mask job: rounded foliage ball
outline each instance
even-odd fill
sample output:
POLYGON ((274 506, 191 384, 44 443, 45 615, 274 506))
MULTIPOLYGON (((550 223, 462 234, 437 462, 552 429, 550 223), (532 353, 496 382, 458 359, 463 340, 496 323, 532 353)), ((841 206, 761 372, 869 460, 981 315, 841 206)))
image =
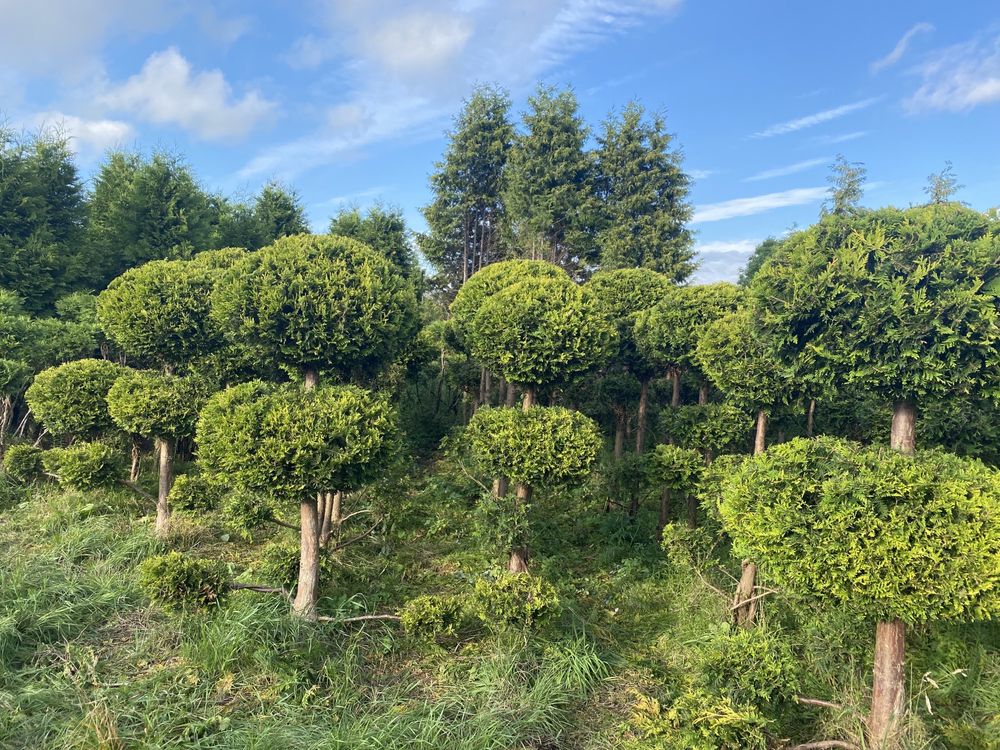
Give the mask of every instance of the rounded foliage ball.
POLYGON ((354 386, 322 386, 308 390, 291 385, 277 385, 255 381, 227 389, 214 395, 202 410, 197 429, 198 458, 205 470, 225 478, 240 488, 284 501, 298 501, 317 491, 330 490, 351 491, 377 476, 392 457, 396 444, 395 412, 383 397, 354 386))
POLYGON ((674 408, 664 409, 660 412, 658 424, 661 433, 672 438, 675 444, 685 447, 718 454, 747 440, 752 423, 751 417, 743 410, 731 404, 708 403, 699 405, 686 405, 674 408))
POLYGON ((477 411, 467 427, 466 438, 488 476, 508 476, 512 482, 533 485, 557 484, 581 480, 588 476, 599 452, 602 440, 598 424, 580 412, 560 407, 534 407, 526 411, 513 408, 488 408, 477 411))
POLYGON ((20 360, 4 358, 0 358, 0 394, 11 395, 19 391, 30 376, 31 370, 28 364, 20 360))
POLYGON ((26 483, 33 481, 42 475, 43 471, 42 455, 43 450, 30 444, 16 444, 9 447, 4 455, 3 462, 3 470, 6 475, 17 482, 26 483))
POLYGON ((399 612, 402 627, 406 633, 420 640, 432 641, 442 638, 454 638, 467 620, 467 603, 464 597, 453 595, 430 594, 416 597, 406 602, 399 612))
POLYGON ((148 558, 139 566, 139 584, 152 601, 172 608, 203 607, 219 604, 227 592, 227 581, 218 566, 210 562, 185 555, 176 550, 167 554, 148 558))
POLYGON ((774 447, 739 466, 722 484, 720 514, 737 554, 759 561, 778 585, 810 597, 841 603, 876 620, 899 619, 911 624, 944 619, 981 619, 1000 614, 1000 479, 1000 475, 979 462, 936 451, 919 452, 914 458, 830 438, 798 439, 774 447))
POLYGON ((222 500, 224 493, 224 488, 203 474, 183 474, 175 478, 168 497, 168 501, 172 510, 194 513, 211 511, 217 508, 222 500))
POLYGON ((52 434, 57 436, 94 437, 115 427, 108 408, 107 397, 109 390, 124 370, 123 366, 104 360, 84 359, 66 363, 38 373, 25 395, 33 414, 52 434))
POLYGON ((121 455, 110 445, 100 442, 78 442, 64 448, 51 448, 42 454, 43 465, 47 473, 55 477, 62 487, 84 490, 110 486, 122 477, 124 465, 121 455))
POLYGON ((289 368, 300 370, 329 370, 340 376, 378 372, 403 351, 416 331, 417 319, 416 299, 412 287, 381 254, 350 238, 328 235, 295 235, 280 239, 232 266, 221 278, 212 299, 214 317, 234 340, 262 348, 267 355, 289 368))
POLYGON ((656 446, 649 459, 647 471, 651 479, 660 486, 679 492, 688 492, 694 490, 697 486, 704 469, 704 459, 696 450, 667 444, 662 444, 656 446))
POLYGON ((107 400, 111 415, 117 425, 124 431, 144 436, 174 439, 193 435, 200 408, 207 399, 207 387, 203 381, 193 376, 185 377, 141 370, 130 370, 122 374, 108 391, 107 400))
POLYGON ((528 278, 503 289, 485 299, 473 318, 469 331, 472 354, 481 364, 514 384, 535 386, 569 381, 599 366, 611 356, 617 347, 617 330, 594 294, 564 276, 560 278, 528 278))
POLYGON ((482 577, 476 580, 472 605, 475 615, 487 626, 505 628, 532 628, 551 618, 559 612, 560 600, 554 587, 542 578, 525 573, 512 573, 504 571, 490 577, 482 577))

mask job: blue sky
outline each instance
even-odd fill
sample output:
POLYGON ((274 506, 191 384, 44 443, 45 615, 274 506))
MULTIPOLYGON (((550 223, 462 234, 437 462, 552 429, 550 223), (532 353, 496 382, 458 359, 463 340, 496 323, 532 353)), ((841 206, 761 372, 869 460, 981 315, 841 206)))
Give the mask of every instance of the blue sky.
POLYGON ((220 0, 0 0, 0 112, 10 126, 29 128, 58 123, 71 135, 88 175, 108 147, 165 148, 184 154, 208 189, 249 196, 267 179, 281 179, 298 189, 317 231, 343 206, 381 201, 402 207, 413 227, 422 228, 419 208, 428 201, 427 177, 444 149, 444 130, 475 82, 496 82, 510 89, 518 112, 537 82, 574 86, 586 118, 595 125, 631 98, 665 112, 695 182, 691 195, 702 267, 698 280, 733 278, 756 240, 813 222, 824 196, 828 166, 839 152, 868 166, 867 205, 920 203, 927 175, 951 160, 963 187, 959 198, 983 210, 1000 205, 1000 6, 994 0, 842 2, 695 0, 472 0, 318 0, 255 2, 220 0))

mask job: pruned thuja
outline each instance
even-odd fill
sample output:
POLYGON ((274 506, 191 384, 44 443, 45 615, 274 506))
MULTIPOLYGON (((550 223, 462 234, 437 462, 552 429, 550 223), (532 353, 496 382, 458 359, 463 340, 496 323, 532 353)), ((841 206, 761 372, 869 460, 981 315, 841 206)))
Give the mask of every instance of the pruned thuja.
POLYGON ((43 371, 37 374, 25 395, 32 412, 51 434, 62 437, 91 438, 104 434, 115 426, 107 404, 107 393, 125 369, 118 364, 104 360, 83 359, 66 363, 43 371))

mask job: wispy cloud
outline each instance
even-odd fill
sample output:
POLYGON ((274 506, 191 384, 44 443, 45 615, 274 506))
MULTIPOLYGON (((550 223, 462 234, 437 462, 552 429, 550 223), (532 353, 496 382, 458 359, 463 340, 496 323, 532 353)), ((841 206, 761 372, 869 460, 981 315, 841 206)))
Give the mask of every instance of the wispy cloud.
POLYGON ((367 189, 346 195, 334 196, 318 204, 317 207, 342 207, 349 206, 355 203, 374 198, 378 198, 385 194, 389 188, 386 186, 376 186, 367 189))
POLYGON ((53 111, 36 114, 31 121, 34 126, 46 129, 52 128, 68 137, 71 148, 78 152, 82 150, 92 153, 98 153, 112 147, 120 146, 134 136, 134 130, 129 123, 110 119, 87 119, 59 112, 53 111))
POLYGON ((855 131, 841 134, 819 136, 814 139, 815 143, 826 145, 833 145, 848 142, 862 138, 868 135, 869 131, 855 131))
POLYGON ((932 24, 924 22, 920 22, 911 27, 900 39, 891 51, 885 56, 874 61, 870 65, 870 71, 874 74, 899 62, 906 53, 913 38, 919 34, 932 32, 935 28, 932 24))
POLYGON ((794 132, 819 125, 845 116, 869 107, 878 101, 880 97, 873 97, 818 112, 791 120, 775 124, 753 134, 754 138, 768 138, 794 132))
POLYGON ((687 171, 688 176, 696 180, 705 179, 717 173, 717 170, 703 169, 692 169, 687 171))
POLYGON ((815 167, 828 164, 832 161, 832 157, 819 157, 776 168, 762 171, 744 179, 743 182, 749 182, 760 181, 793 174, 808 170, 815 167))
POLYGON ((828 195, 828 187, 811 187, 809 188, 800 188, 709 204, 695 206, 691 223, 705 223, 758 214, 784 207, 809 204, 822 200, 828 195))
POLYGON ((916 69, 922 80, 922 84, 914 94, 906 100, 905 105, 910 112, 933 111, 966 111, 980 105, 1000 102, 1000 35, 994 31, 991 35, 980 36, 968 42, 944 48, 933 53, 916 69))

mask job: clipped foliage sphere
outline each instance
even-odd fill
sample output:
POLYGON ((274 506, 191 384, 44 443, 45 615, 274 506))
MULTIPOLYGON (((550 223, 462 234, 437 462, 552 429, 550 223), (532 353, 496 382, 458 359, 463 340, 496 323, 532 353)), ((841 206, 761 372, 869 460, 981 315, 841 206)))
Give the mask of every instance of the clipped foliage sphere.
POLYGON ((225 578, 217 565, 211 562, 187 556, 177 551, 172 551, 167 554, 148 558, 139 566, 139 585, 152 601, 173 608, 203 607, 220 604, 227 591, 227 584, 225 578))
POLYGON ((28 364, 20 360, 4 358, 0 358, 0 394, 7 395, 13 394, 20 390, 30 377, 31 370, 28 364))
POLYGON ((168 501, 172 510, 193 513, 205 512, 213 510, 219 507, 225 491, 223 487, 206 476, 199 474, 183 474, 175 478, 168 497, 168 501))
POLYGON ((490 577, 482 577, 476 580, 472 605, 474 613, 483 623, 490 627, 530 629, 543 623, 559 613, 560 602, 555 588, 542 578, 525 573, 512 573, 504 571, 490 577))
POLYGON ((123 475, 124 463, 122 456, 110 445, 100 442, 79 442, 65 448, 52 448, 42 453, 42 460, 46 473, 54 476, 62 487, 84 490, 113 485, 123 475))
POLYGON ((585 286, 595 294, 605 308, 609 317, 617 321, 622 321, 630 318, 640 312, 654 306, 669 293, 673 286, 666 276, 650 269, 642 268, 623 268, 619 269, 598 271, 587 282, 585 286))
POLYGON ((467 336, 473 319, 486 299, 506 288, 525 279, 534 278, 568 279, 567 275, 560 267, 546 261, 519 259, 490 264, 475 273, 460 287, 450 307, 451 321, 461 336, 467 336))
POLYGON ((26 483, 33 481, 43 474, 42 454, 43 450, 30 444, 17 444, 9 447, 4 455, 3 462, 3 470, 6 475, 17 482, 26 483))
POLYGON ((431 594, 416 597, 406 602, 399 612, 402 627, 406 633, 420 640, 432 641, 444 638, 455 638, 467 619, 467 603, 464 597, 453 595, 444 595, 431 594))
POLYGON ((359 371, 375 373, 401 353, 417 330, 416 298, 411 286, 383 255, 352 239, 329 235, 296 235, 283 238, 236 263, 221 278, 212 299, 214 317, 233 340, 261 348, 271 358, 292 369, 329 370, 344 377, 359 371))
POLYGON ((486 299, 475 314, 468 332, 473 355, 481 364, 510 382, 522 385, 552 384, 571 380, 602 364, 613 354, 617 345, 617 330, 594 294, 564 276, 560 278, 530 278, 504 288, 486 299))
POLYGON ((26 393, 26 399, 34 415, 55 436, 70 435, 80 437, 92 437, 114 428, 106 398, 111 387, 124 370, 122 366, 105 360, 83 359, 63 364, 38 373, 26 393))
POLYGON ((111 415, 117 425, 127 432, 150 437, 175 438, 193 435, 200 408, 206 400, 206 385, 199 378, 170 375, 152 371, 130 370, 122 374, 108 391, 107 400, 111 415))
POLYGON ((129 270, 112 281, 98 297, 97 306, 98 321, 105 332, 123 351, 145 363, 159 365, 180 365, 210 351, 221 343, 219 333, 209 318, 210 301, 216 273, 210 269, 181 260, 157 260, 129 270))
POLYGON ((309 390, 290 385, 276 385, 255 381, 227 389, 214 395, 202 410, 197 429, 199 460, 205 470, 228 480, 241 489, 262 494, 277 500, 297 502, 311 493, 323 490, 353 490, 377 476, 391 458, 396 444, 395 414, 385 398, 354 386, 322 386, 309 390))
POLYGON ((647 471, 651 479, 660 486, 679 492, 688 492, 696 488, 704 469, 704 459, 696 450, 667 444, 657 445, 649 458, 647 471))
POLYGON ((589 474, 599 452, 602 440, 598 424, 579 412, 561 407, 534 407, 526 411, 513 408, 488 408, 477 411, 467 427, 466 438, 488 476, 508 476, 512 482, 533 485, 556 484, 582 480, 589 474))
POLYGON ((716 454, 738 445, 747 439, 753 420, 745 411, 731 404, 708 403, 700 405, 687 405, 662 410, 659 415, 658 424, 661 433, 672 438, 675 443, 683 447, 712 452, 716 454))
POLYGON ((723 482, 720 514, 737 554, 759 561, 778 585, 810 597, 841 603, 876 620, 900 619, 910 624, 943 619, 987 619, 1000 611, 1000 475, 979 462, 936 451, 920 452, 915 458, 831 438, 793 439, 745 462, 723 482))

